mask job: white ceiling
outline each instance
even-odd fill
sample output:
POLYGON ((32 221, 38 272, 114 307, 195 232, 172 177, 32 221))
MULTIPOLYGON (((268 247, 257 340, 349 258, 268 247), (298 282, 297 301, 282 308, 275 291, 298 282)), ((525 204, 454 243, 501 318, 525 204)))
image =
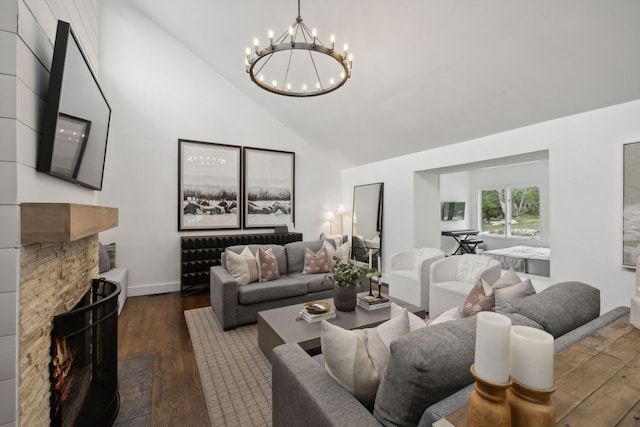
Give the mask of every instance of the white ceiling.
POLYGON ((354 55, 352 78, 340 89, 328 95, 302 99, 271 94, 252 84, 244 68, 244 52, 257 36, 264 44, 269 28, 278 34, 285 30, 297 17, 297 0, 184 0, 178 1, 130 0, 145 14, 195 53, 226 79, 303 139, 332 155, 341 167, 353 166, 445 145, 640 98, 640 0, 386 0, 301 0, 301 15, 307 25, 318 29, 319 37, 326 45, 330 33, 336 34, 336 47, 349 42, 349 49, 354 55))

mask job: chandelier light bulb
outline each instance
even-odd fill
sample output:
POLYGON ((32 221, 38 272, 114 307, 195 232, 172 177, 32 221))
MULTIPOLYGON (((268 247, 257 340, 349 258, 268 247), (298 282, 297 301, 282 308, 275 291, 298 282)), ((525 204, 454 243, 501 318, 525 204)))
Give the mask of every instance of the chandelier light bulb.
POLYGON ((277 86, 277 81, 275 80, 273 80, 272 85, 275 89, 277 86))
POLYGON ((330 80, 330 85, 334 85, 335 83, 335 81, 332 77, 330 80))
POLYGON ((289 34, 291 39, 291 43, 294 43, 294 31, 292 27, 290 26, 288 30, 288 34, 289 34))
POLYGON ((348 53, 348 45, 346 42, 344 45, 344 57, 346 60, 348 53))
POLYGON ((302 88, 303 92, 306 92, 307 91, 307 87, 306 84, 303 84, 302 88))
POLYGON ((335 35, 333 34, 331 34, 330 38, 331 46, 331 50, 334 50, 335 44, 335 35))
POLYGON ((313 42, 314 46, 316 44, 317 36, 317 32, 316 28, 313 28, 312 31, 313 42))
POLYGON ((345 72, 342 72, 341 75, 341 79, 344 79, 345 77, 345 72))
POLYGON ((264 82, 264 77, 265 76, 261 75, 259 77, 260 82, 264 82))
POLYGON ((320 82, 318 82, 316 83, 316 87, 319 91, 321 87, 321 86, 320 82))
POLYGON ((255 53, 258 54, 259 54, 259 40, 256 38, 254 38, 254 43, 255 53))
POLYGON ((270 44, 272 47, 274 43, 274 34, 272 30, 270 29, 268 33, 270 44))
POLYGON ((287 90, 290 91, 291 91, 291 87, 290 83, 287 83, 286 87, 287 85, 287 90))

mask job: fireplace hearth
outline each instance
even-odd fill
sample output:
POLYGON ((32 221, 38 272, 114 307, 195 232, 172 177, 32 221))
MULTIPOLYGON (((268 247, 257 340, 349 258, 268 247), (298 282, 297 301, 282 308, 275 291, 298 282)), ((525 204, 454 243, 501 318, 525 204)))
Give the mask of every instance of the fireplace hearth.
POLYGON ((72 310, 54 317, 51 338, 51 359, 50 368, 51 390, 51 426, 72 426, 89 425, 97 427, 112 425, 118 413, 119 403, 117 360, 118 298, 120 291, 118 284, 101 279, 94 279, 89 290, 72 310))

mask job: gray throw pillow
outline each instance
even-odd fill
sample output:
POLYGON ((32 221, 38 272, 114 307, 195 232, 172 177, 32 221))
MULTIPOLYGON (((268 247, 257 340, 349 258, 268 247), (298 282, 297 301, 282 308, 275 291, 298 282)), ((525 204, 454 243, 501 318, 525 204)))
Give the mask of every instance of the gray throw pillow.
POLYGON ((539 293, 522 299, 513 307, 514 313, 519 313, 540 324, 548 332, 556 338, 598 317, 600 312, 600 291, 596 288, 581 282, 572 281, 559 283, 550 286, 539 293))
POLYGON ((517 284, 497 289, 495 289, 495 312, 504 314, 513 312, 513 306, 517 304, 523 298, 536 294, 536 291, 529 278, 517 284))
POLYGON ((101 274, 105 272, 110 270, 110 262, 108 253, 106 247, 101 243, 99 243, 99 274, 101 274))

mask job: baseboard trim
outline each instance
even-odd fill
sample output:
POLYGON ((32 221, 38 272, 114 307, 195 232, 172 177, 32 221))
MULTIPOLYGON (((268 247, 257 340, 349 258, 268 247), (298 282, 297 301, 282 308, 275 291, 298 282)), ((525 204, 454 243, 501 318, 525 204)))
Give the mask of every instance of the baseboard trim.
POLYGON ((140 296, 158 294, 175 292, 180 291, 180 282, 172 282, 170 283, 150 284, 133 286, 129 284, 128 291, 128 297, 140 296))

